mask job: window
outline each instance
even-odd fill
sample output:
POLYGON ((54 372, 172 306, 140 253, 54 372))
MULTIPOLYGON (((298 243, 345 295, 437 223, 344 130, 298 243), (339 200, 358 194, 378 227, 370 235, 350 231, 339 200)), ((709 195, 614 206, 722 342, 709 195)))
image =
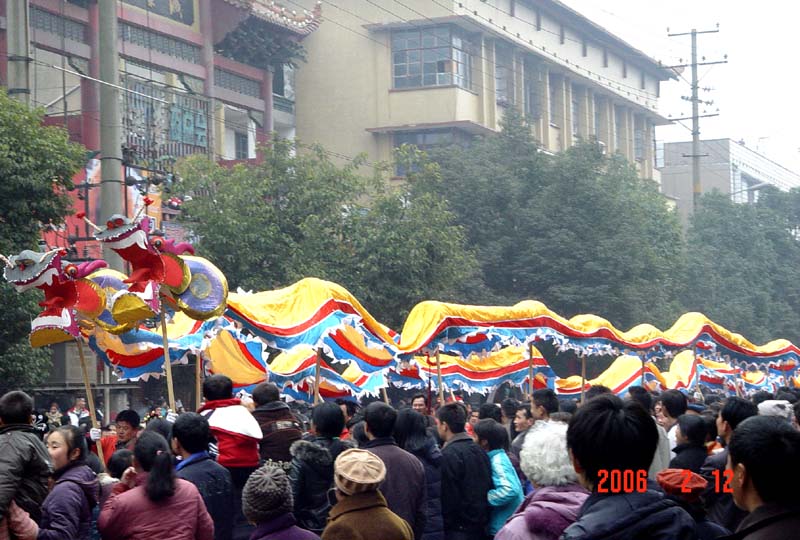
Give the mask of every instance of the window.
POLYGON ((627 63, 623 61, 622 68, 622 74, 623 78, 627 78, 628 74, 627 63))
POLYGON ((634 159, 638 161, 643 161, 645 158, 645 132, 642 119, 637 117, 635 121, 634 136, 634 159))
POLYGON ((506 45, 496 41, 495 48, 495 71, 496 93, 496 100, 498 104, 505 105, 513 104, 515 100, 514 75, 513 62, 513 49, 506 45))
POLYGON ((608 53, 607 49, 603 49, 603 67, 608 67, 608 53))
POLYGON ((625 119, 624 114, 624 110, 618 106, 614 106, 615 114, 615 121, 614 125, 615 131, 615 138, 616 152, 624 152, 625 147, 624 128, 624 123, 625 119))
POLYGON ((235 145, 235 159, 240 160, 249 159, 249 141, 247 133, 235 132, 235 137, 234 141, 235 145))
POLYGON ((272 90, 273 94, 275 95, 284 97, 290 100, 294 100, 294 70, 288 65, 280 65, 275 66, 273 75, 272 90))
POLYGON ((556 126, 561 126, 562 115, 559 111, 561 104, 561 98, 559 95, 561 92, 561 81, 554 77, 550 77, 549 82, 549 124, 556 126))
POLYGON ((580 135, 580 117, 581 113, 580 100, 580 96, 581 92, 579 87, 572 85, 571 90, 571 114, 572 132, 573 140, 576 140, 580 135))
POLYGON ((594 114, 594 136, 599 140, 601 140, 602 128, 603 108, 605 104, 601 99, 595 99, 594 114))
POLYGON ((467 89, 471 89, 472 48, 460 29, 448 26, 438 26, 416 30, 395 31, 392 35, 393 75, 394 89, 455 85, 467 89))
POLYGON ((586 39, 583 39, 582 42, 582 55, 583 57, 587 57, 588 55, 588 45, 586 39))
POLYGON ((646 77, 644 72, 643 70, 640 74, 640 89, 645 89, 646 87, 646 77))
MULTIPOLYGON (((412 145, 423 151, 428 151, 436 147, 446 146, 454 144, 466 144, 469 140, 469 136, 459 130, 449 129, 433 129, 431 130, 396 132, 393 137, 394 147, 398 148, 404 145, 412 145)), ((406 176, 408 172, 415 172, 414 166, 408 171, 403 164, 399 163, 396 166, 396 176, 406 176)))
POLYGON ((541 12, 538 10, 536 10, 536 30, 541 32, 542 28, 542 21, 541 12))
POLYGON ((537 65, 532 63, 526 63, 525 67, 524 88, 525 99, 524 106, 524 110, 527 117, 532 120, 537 120, 541 118, 541 94, 542 86, 541 73, 537 65))
POLYGON ((564 44, 565 42, 565 29, 563 25, 560 26, 559 36, 559 40, 560 44, 564 44))

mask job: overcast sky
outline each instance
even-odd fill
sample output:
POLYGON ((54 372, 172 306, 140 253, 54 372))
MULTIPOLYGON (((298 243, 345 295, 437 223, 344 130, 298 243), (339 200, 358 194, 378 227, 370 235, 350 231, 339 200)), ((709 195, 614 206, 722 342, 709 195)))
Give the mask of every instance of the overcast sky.
MULTIPOLYGON (((686 64, 690 55, 690 36, 667 38, 667 27, 673 32, 714 29, 719 22, 720 33, 698 35, 698 53, 709 61, 721 59, 727 53, 729 64, 699 67, 700 87, 713 87, 711 92, 701 91, 701 99, 714 101, 713 107, 700 106, 712 114, 719 107, 720 117, 701 119, 701 138, 719 138, 744 139, 748 147, 755 149, 786 167, 800 173, 800 28, 800 3, 793 0, 764 0, 757 2, 733 0, 561 0, 565 3, 624 39, 637 48, 668 65, 682 59, 686 64)), ((682 117, 691 115, 691 104, 680 99, 681 95, 690 95, 690 87, 684 80, 663 83, 659 111, 665 116, 682 117)), ((690 131, 678 125, 657 128, 656 139, 663 141, 691 140, 690 131)), ((683 73, 687 80, 691 80, 689 69, 683 73)))

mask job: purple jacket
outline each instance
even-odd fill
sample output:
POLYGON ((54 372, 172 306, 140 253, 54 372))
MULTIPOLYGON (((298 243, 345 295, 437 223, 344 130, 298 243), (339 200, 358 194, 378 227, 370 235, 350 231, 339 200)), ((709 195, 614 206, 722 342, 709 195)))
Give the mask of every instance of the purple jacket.
POLYGON ((89 538, 92 515, 91 509, 98 503, 98 484, 95 473, 87 466, 80 463, 55 472, 54 476, 55 484, 43 503, 42 510, 42 518, 38 538, 44 540, 84 540, 89 538))
POLYGON ((249 540, 320 540, 319 536, 309 531, 300 528, 296 526, 296 521, 291 513, 286 513, 266 522, 259 524, 251 535, 249 540))
POLYGON ((509 520, 497 534, 494 540, 557 540, 565 529, 577 519, 581 507, 590 493, 576 483, 563 486, 548 486, 539 488, 530 494, 509 520))

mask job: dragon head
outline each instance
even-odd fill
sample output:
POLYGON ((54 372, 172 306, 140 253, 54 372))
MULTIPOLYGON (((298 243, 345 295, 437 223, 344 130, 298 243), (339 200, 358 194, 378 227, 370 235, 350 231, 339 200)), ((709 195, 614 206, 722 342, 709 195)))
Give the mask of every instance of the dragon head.
POLYGON ((18 292, 26 291, 32 288, 48 286, 57 281, 61 271, 62 265, 61 260, 62 250, 55 250, 44 253, 28 250, 24 250, 18 254, 8 258, 4 272, 5 279, 13 285, 18 292))
POLYGON ((149 244, 148 236, 145 230, 143 220, 132 220, 124 215, 116 214, 111 216, 104 227, 98 227, 95 237, 98 241, 102 242, 112 249, 117 250, 122 250, 135 245, 141 249, 147 251, 149 244))

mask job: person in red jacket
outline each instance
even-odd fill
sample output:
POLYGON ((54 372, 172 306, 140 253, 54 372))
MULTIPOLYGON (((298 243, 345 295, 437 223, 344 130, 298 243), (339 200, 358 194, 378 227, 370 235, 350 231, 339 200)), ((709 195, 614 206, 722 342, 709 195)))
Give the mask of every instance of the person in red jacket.
POLYGON ((137 439, 134 451, 134 466, 126 470, 121 480, 114 488, 111 496, 105 503, 99 516, 97 525, 103 539, 150 540, 160 539, 183 540, 214 540, 214 524, 195 485, 185 480, 176 478, 167 442, 161 435, 153 431, 145 431, 137 439))
POLYGON ((234 530, 234 539, 247 538, 253 529, 248 523, 242 512, 241 505, 242 490, 248 478, 259 466, 259 443, 262 438, 262 432, 258 422, 247 408, 241 404, 241 400, 233 397, 233 383, 229 377, 222 375, 212 375, 203 381, 203 395, 206 401, 197 411, 207 419, 212 433, 216 439, 217 462, 229 470, 234 486, 235 521, 234 530))

